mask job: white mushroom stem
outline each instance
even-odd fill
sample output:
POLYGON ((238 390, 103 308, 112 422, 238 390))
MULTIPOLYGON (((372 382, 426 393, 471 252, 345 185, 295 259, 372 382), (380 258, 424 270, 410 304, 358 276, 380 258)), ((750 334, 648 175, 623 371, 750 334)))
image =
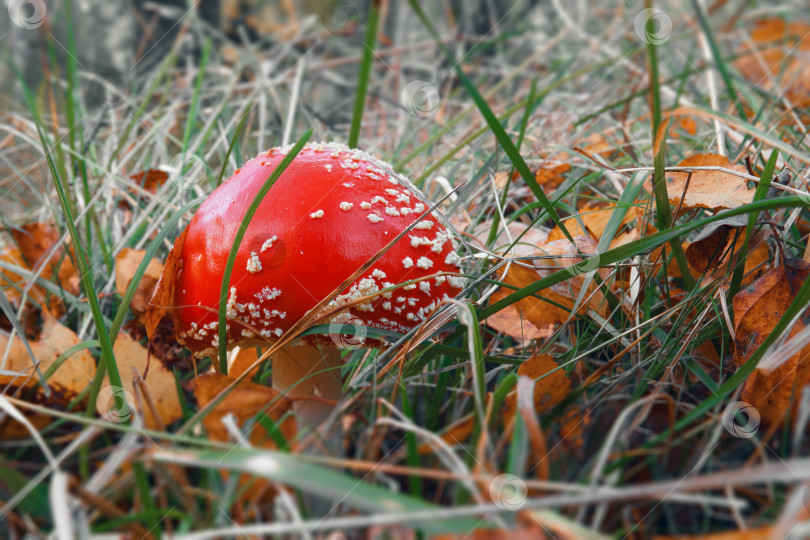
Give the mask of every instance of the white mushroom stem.
POLYGON ((288 344, 272 356, 272 387, 289 398, 314 398, 294 400, 293 409, 299 420, 313 429, 319 429, 334 409, 334 403, 340 399, 342 393, 341 362, 340 350, 333 347, 314 347, 300 341, 294 344, 288 344))

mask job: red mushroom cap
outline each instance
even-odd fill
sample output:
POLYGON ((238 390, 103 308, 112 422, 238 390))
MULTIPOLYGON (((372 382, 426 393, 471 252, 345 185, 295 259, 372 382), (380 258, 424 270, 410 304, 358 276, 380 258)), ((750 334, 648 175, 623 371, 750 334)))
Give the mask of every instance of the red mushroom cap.
MULTIPOLYGON (((414 221, 420 222, 328 305, 331 309, 398 284, 442 272, 458 272, 459 258, 451 232, 432 215, 421 215, 431 206, 420 192, 385 163, 365 153, 334 143, 307 144, 268 192, 256 211, 239 248, 232 274, 227 305, 228 347, 274 341, 414 221)), ((218 344, 218 297, 228 255, 242 219, 258 191, 287 152, 277 147, 252 159, 210 195, 193 217, 180 252, 173 311, 178 339, 197 356, 213 354, 218 344)), ((443 299, 457 295, 466 282, 462 277, 441 275, 380 294, 368 301, 347 308, 326 322, 348 323, 405 333, 427 317, 443 299)))

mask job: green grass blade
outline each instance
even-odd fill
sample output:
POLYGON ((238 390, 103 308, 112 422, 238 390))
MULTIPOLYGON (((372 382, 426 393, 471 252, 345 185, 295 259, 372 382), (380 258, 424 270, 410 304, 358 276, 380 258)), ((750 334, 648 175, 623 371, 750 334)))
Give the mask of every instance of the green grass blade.
MULTIPOLYGON (((328 500, 339 501, 341 505, 361 511, 381 513, 440 510, 439 506, 368 483, 319 465, 313 464, 295 456, 273 451, 235 447, 229 450, 202 450, 170 447, 153 454, 154 460, 190 466, 241 471, 294 487, 302 491, 328 500)), ((411 526, 423 529, 426 534, 450 533, 465 534, 478 527, 487 526, 480 519, 464 518, 449 518, 440 520, 427 520, 411 526)))
POLYGON ((573 239, 561 221, 558 214, 538 183, 525 161, 498 119, 482 96, 475 87, 469 78, 461 68, 460 63, 456 61, 452 53, 438 34, 436 30, 419 5, 415 0, 409 0, 410 5, 447 59, 453 66, 459 79, 478 107, 492 131, 517 170, 537 199, 556 225, 561 230, 568 240, 573 243, 573 239))
POLYGON ((228 164, 228 161, 237 143, 239 137, 249 116, 249 110, 247 105, 243 115, 236 127, 227 151, 224 157, 221 169, 217 180, 216 187, 220 187, 226 169, 228 164))
MULTIPOLYGON (((751 212, 777 208, 804 207, 808 206, 807 202, 801 197, 786 197, 778 199, 771 199, 748 204, 724 212, 720 212, 712 216, 673 227, 667 230, 658 232, 638 240, 631 242, 608 251, 600 255, 600 266, 606 266, 649 251, 663 244, 718 220, 751 212)), ((481 310, 478 319, 483 320, 520 300, 551 286, 586 272, 580 265, 574 265, 548 276, 520 290, 481 310)))
MULTIPOLYGON (((652 180, 652 184, 656 207, 658 229, 663 231, 670 228, 673 223, 673 218, 666 186, 665 172, 666 146, 666 126, 662 127, 662 119, 657 49, 658 45, 654 40, 648 39, 647 43, 650 77, 650 92, 652 112, 652 136, 654 156, 654 172, 652 180)), ((696 285, 688 265, 683 248, 678 238, 674 238, 670 245, 686 287, 691 290, 696 285)), ((651 17, 647 22, 647 35, 655 35, 655 18, 651 17)), ((667 265, 663 264, 662 270, 665 274, 667 265)), ((652 3, 648 1, 647 5, 649 9, 652 3)))
MULTIPOLYGON (((728 304, 731 309, 732 300, 739 290, 745 273, 745 260, 747 257, 750 239, 753 233, 758 213, 749 214, 743 243, 738 256, 738 262, 733 274, 731 284, 728 291, 728 304)), ((753 198, 754 202, 766 199, 778 158, 779 150, 774 150, 771 154, 762 174, 753 198)))
POLYGON ((38 125, 38 131, 52 177, 56 187, 58 196, 76 255, 76 259, 82 285, 92 312, 96 330, 101 347, 102 362, 104 363, 111 385, 121 387, 122 383, 115 360, 110 339, 104 320, 90 270, 78 233, 75 227, 65 191, 60 178, 57 172, 44 134, 38 125))
POLYGON ((368 24, 364 42, 364 46, 358 78, 358 86, 356 94, 350 131, 348 142, 348 146, 352 148, 356 148, 359 140, 362 119, 367 91, 374 55, 374 49, 376 45, 381 0, 372 0, 371 3, 368 24))
POLYGON ((189 109, 184 134, 182 148, 183 154, 187 151, 193 128, 195 122, 197 117, 197 112, 202 85, 205 78, 205 72, 210 54, 211 44, 210 37, 205 40, 200 61, 198 68, 198 72, 193 95, 189 109))
POLYGON ((263 199, 276 181, 299 153, 309 139, 313 129, 309 129, 301 136, 293 147, 274 170, 265 182, 250 205, 240 225, 230 251, 224 272, 219 299, 218 337, 219 341, 218 345, 220 372, 227 375, 227 348, 226 337, 227 333, 226 322, 226 300, 228 296, 231 276, 237 253, 248 226, 263 199))
POLYGON ((130 304, 136 292, 138 285, 151 261, 161 246, 165 238, 170 234, 183 215, 194 207, 202 202, 201 197, 188 203, 167 220, 163 226, 156 232, 156 236, 150 243, 146 250, 143 258, 132 277, 129 284, 122 297, 122 299, 112 323, 109 331, 111 342, 115 343, 119 331, 122 325, 130 304))

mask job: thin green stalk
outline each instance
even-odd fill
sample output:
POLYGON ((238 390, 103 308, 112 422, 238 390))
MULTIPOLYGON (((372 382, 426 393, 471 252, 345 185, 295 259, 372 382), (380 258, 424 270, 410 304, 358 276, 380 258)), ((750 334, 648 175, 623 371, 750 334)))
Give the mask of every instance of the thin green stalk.
MULTIPOLYGON (((521 121, 517 145, 518 151, 521 148, 530 116, 533 109, 537 83, 537 79, 535 77, 532 81, 523 117, 521 121)), ((500 212, 495 212, 489 236, 486 245, 490 247, 497 237, 500 222, 500 212)), ((511 184, 511 180, 515 170, 513 164, 508 174, 503 192, 501 196, 500 205, 501 209, 505 207, 506 202, 511 184)))
MULTIPOLYGON (((745 205, 701 219, 667 229, 628 243, 605 252, 600 255, 600 266, 604 267, 643 253, 646 253, 665 243, 670 242, 693 231, 719 220, 751 212, 779 208, 808 207, 807 202, 801 197, 784 197, 777 199, 769 199, 745 205)), ((539 280, 494 303, 486 308, 480 310, 478 317, 483 320, 520 300, 558 283, 565 281, 576 275, 587 273, 586 269, 574 265, 539 280)))
POLYGON ((227 375, 227 354, 226 301, 229 291, 231 275, 239 247, 250 223, 260 204, 274 184, 302 149, 312 134, 312 129, 309 129, 301 136, 293 147, 274 170, 252 201, 238 229, 231 248, 224 272, 221 287, 218 311, 219 315, 218 322, 218 346, 220 369, 221 374, 227 375))
MULTIPOLYGON (((745 273, 745 261, 747 257, 750 239, 754 230, 758 213, 751 213, 748 217, 748 221, 742 246, 737 257, 738 262, 734 270, 731 283, 727 295, 729 308, 731 308, 733 298, 739 290, 745 273)), ((779 154, 778 150, 774 150, 771 154, 762 174, 754 195, 753 202, 765 200, 774 173, 779 154)))
POLYGON ((731 99, 735 104, 738 113, 741 118, 745 118, 745 109, 737 94, 726 64, 718 48, 710 27, 703 11, 696 0, 691 0, 692 6, 697 16, 699 24, 707 41, 713 57, 715 65, 718 69, 729 93, 731 99))
POLYGON ((95 325, 101 348, 102 361, 106 368, 111 385, 121 387, 122 383, 117 367, 109 336, 100 307, 91 272, 72 216, 65 191, 60 178, 57 172, 44 134, 38 124, 38 131, 53 179, 57 190, 57 194, 65 217, 65 221, 75 250, 81 282, 91 308, 95 325))
POLYGON ((349 147, 356 148, 359 140, 360 132, 365 101, 373 62, 374 50, 376 44, 381 0, 372 0, 370 8, 369 19, 365 36, 363 52, 358 79, 358 86, 356 94, 350 131, 348 142, 349 147))
MULTIPOLYGON (((652 109, 652 135, 654 155, 654 172, 652 181, 657 213, 657 219, 659 230, 667 230, 672 226, 673 218, 666 187, 665 172, 665 166, 666 128, 661 129, 662 120, 657 49, 658 45, 652 40, 647 40, 650 78, 650 89, 652 109)), ((686 287, 691 290, 695 284, 685 256, 685 253, 679 239, 675 238, 670 245, 686 287)), ((647 22, 647 35, 654 34, 655 30, 652 26, 655 22, 654 18, 650 18, 647 22)), ((652 1, 648 0, 647 6, 652 7, 652 1)), ((666 264, 662 269, 666 273, 666 264)))
POLYGON ((574 244, 573 238, 560 219, 558 214, 538 183, 522 156, 485 100, 462 69, 460 64, 446 45, 419 5, 415 0, 409 0, 410 5, 447 59, 453 66, 459 79, 478 107, 496 138, 532 192, 541 204, 544 209, 570 242, 574 244))
POLYGON ((216 187, 220 186, 230 157, 237 143, 239 137, 249 116, 249 106, 247 104, 245 110, 240 120, 235 129, 235 131, 223 160, 223 163, 217 180, 216 187))
POLYGON ((211 44, 210 37, 205 40, 199 65, 194 91, 191 102, 186 123, 182 147, 182 152, 186 152, 188 148, 188 144, 190 140, 193 129, 194 123, 196 121, 198 105, 203 82, 205 78, 205 72, 210 54, 211 44))

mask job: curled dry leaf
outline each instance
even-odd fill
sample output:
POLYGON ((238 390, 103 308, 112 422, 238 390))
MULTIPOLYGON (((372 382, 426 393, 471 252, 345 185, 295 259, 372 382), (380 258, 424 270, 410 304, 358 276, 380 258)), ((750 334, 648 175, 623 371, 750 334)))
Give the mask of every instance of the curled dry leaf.
MULTIPOLYGON (((149 264, 137 287, 130 306, 133 311, 139 313, 145 312, 153 295, 157 283, 163 271, 163 265, 157 261, 153 259, 149 264)), ((115 272, 116 290, 120 295, 124 294, 145 254, 144 250, 125 248, 116 257, 115 272)))
MULTIPOLYGON (((501 273, 500 278, 502 282, 518 289, 525 287, 564 268, 569 267, 582 261, 585 255, 596 253, 596 243, 591 239, 579 236, 575 238, 576 248, 567 239, 549 242, 537 248, 537 254, 546 258, 523 262, 531 267, 513 264, 505 275, 501 273), (577 247, 582 253, 577 254, 577 247)), ((523 317, 542 330, 550 324, 564 324, 571 317, 575 301, 579 294, 585 279, 581 274, 538 292, 536 297, 532 296, 518 301, 514 306, 523 317)), ((606 317, 609 307, 602 292, 592 282, 575 312, 583 316, 592 311, 606 317)), ((492 295, 491 300, 495 302, 511 294, 513 290, 502 287, 492 295)))
MULTIPOLYGON (((735 296, 733 302, 735 333, 735 346, 734 361, 741 366, 765 340, 782 317, 805 280, 810 277, 810 264, 801 259, 788 259, 780 266, 769 271, 735 296)), ((761 365, 746 381, 740 398, 753 405, 759 412, 763 421, 769 425, 780 422, 794 401, 794 389, 799 389, 810 383, 810 347, 806 347, 801 351, 777 366, 770 366, 766 372, 761 365)), ((803 330, 808 323, 806 311, 789 330, 788 339, 803 330)))
MULTIPOLYGON (((696 275, 706 274, 706 279, 711 280, 724 277, 727 273, 729 261, 732 267, 736 265, 743 243, 744 229, 721 225, 708 235, 690 243, 684 243, 687 262, 696 275)), ((752 238, 745 259, 745 266, 743 284, 751 283, 766 269, 766 265, 770 258, 770 254, 762 236, 758 235, 752 238)))
POLYGON ((186 228, 176 240, 168 256, 162 273, 157 283, 154 294, 147 307, 144 318, 144 324, 146 328, 147 335, 151 338, 168 308, 172 307, 174 287, 177 273, 182 271, 179 255, 182 249, 188 228, 186 228))
POLYGON ((736 66, 742 75, 755 84, 769 91, 785 96, 792 105, 800 108, 810 106, 810 64, 807 60, 807 54, 810 50, 810 24, 798 21, 787 22, 780 18, 771 18, 757 22, 751 34, 751 38, 759 50, 752 50, 748 44, 744 45, 744 55, 737 60, 736 66))
MULTIPOLYGON (((66 359, 53 373, 48 380, 48 385, 68 395, 75 395, 83 390, 91 383, 96 371, 96 363, 86 349, 77 352, 66 359)), ((35 371, 31 357, 19 337, 15 336, 11 344, 5 363, 0 362, 0 371, 20 373, 20 376, 0 374, 0 387, 5 385, 32 387, 38 385, 40 380, 35 371)), ((70 329, 54 321, 52 331, 46 340, 38 341, 30 341, 29 344, 39 364, 39 368, 44 375, 64 352, 81 342, 77 335, 70 329)), ((10 337, 9 333, 0 330, 0 350, 6 351, 10 337)))
POLYGON ((765 526, 752 529, 707 534, 683 535, 661 535, 653 536, 654 540, 769 540, 773 539, 777 528, 770 526, 765 526))
MULTIPOLYGON (((149 169, 132 175, 129 177, 145 190, 154 195, 168 179, 169 175, 166 171, 159 169, 149 169)), ((132 192, 137 194, 137 190, 131 189, 132 192)))
MULTIPOLYGON (((295 421, 291 414, 282 422, 282 417, 291 410, 291 401, 275 390, 263 385, 247 381, 242 381, 222 399, 202 421, 210 439, 222 442, 232 441, 232 439, 222 421, 227 414, 234 414, 238 426, 264 412, 277 426, 286 441, 292 441, 295 435, 295 421)), ((233 382, 236 378, 214 373, 207 373, 195 378, 191 382, 192 389, 200 407, 204 407, 233 382)), ((246 434, 252 445, 264 448, 277 448, 274 440, 261 424, 257 424, 246 434)))
MULTIPOLYGON (((537 413, 545 412, 561 402, 571 393, 571 384, 565 371, 559 368, 558 364, 551 355, 543 354, 528 359, 518 367, 517 374, 534 380, 534 408, 537 413)), ((507 397, 504 404, 506 417, 510 419, 517 409, 517 391, 513 391, 507 397)))
MULTIPOLYGON (((145 425, 152 429, 159 428, 161 424, 166 427, 182 417, 182 411, 178 395, 174 374, 165 368, 161 362, 152 359, 149 363, 149 369, 144 382, 145 386, 160 421, 159 423, 146 403, 142 402, 145 425)), ((134 398, 135 394, 135 376, 142 377, 147 366, 147 349, 124 332, 118 334, 113 350, 124 390, 134 398)), ((106 375, 101 388, 106 388, 110 386, 109 379, 106 375)), ((97 408, 103 409, 106 405, 99 403, 97 408)))
MULTIPOLYGON (((587 204, 580 209, 578 216, 567 218, 564 224, 572 236, 590 236, 598 241, 604 233, 616 205, 601 206, 596 204, 587 204)), ((621 232, 637 219, 643 216, 643 210, 637 206, 632 206, 627 211, 622 221, 617 235, 611 243, 610 248, 616 247, 635 239, 624 235, 629 231, 621 232)), ((565 236, 559 227, 555 227, 548 235, 548 241, 563 240, 565 236)))
MULTIPOLYGON (((279 435, 286 441, 292 441, 297 433, 294 417, 288 413, 291 408, 291 402, 277 391, 269 387, 247 381, 242 381, 222 399, 202 421, 210 440, 224 442, 234 442, 223 421, 227 415, 233 415, 236 424, 254 447, 273 449, 278 447, 273 437, 259 421, 248 428, 245 423, 264 413, 275 425, 279 435)), ((233 382, 235 378, 214 373, 208 373, 191 380, 191 386, 199 406, 204 407, 213 400, 233 382)), ((235 507, 246 501, 266 500, 275 496, 275 490, 266 479, 258 479, 246 474, 239 474, 239 486, 249 485, 234 504, 235 507)))
MULTIPOLYGON (((54 322, 51 332, 46 340, 28 342, 44 376, 50 369, 55 369, 47 381, 51 393, 50 397, 46 397, 30 356, 19 337, 15 336, 9 347, 10 334, 0 330, 0 350, 8 353, 4 362, 0 362, 0 391, 14 395, 15 389, 24 388, 18 397, 58 407, 64 407, 80 392, 90 385, 96 373, 96 362, 87 350, 78 351, 65 359, 57 368, 53 368, 58 358, 70 348, 81 342, 74 332, 66 327, 54 322)), ((30 433, 16 421, 7 418, 0 422, 0 439, 20 439, 30 437, 30 433)), ((34 413, 25 415, 38 430, 47 425, 55 418, 50 415, 34 413)))
MULTIPOLYGON (((745 178, 728 172, 716 170, 695 170, 690 173, 684 172, 672 172, 667 175, 666 184, 670 204, 675 208, 680 207, 682 211, 698 208, 703 208, 715 211, 734 208, 752 202, 755 189, 749 189, 745 178), (684 198, 684 192, 688 181, 688 187, 684 198)), ((721 167, 748 174, 743 166, 731 163, 727 157, 711 153, 694 155, 681 161, 677 166, 682 168, 697 167, 721 167)), ((653 188, 648 181, 644 186, 649 192, 653 188)))
POLYGON ((79 277, 69 257, 64 251, 64 247, 58 244, 61 236, 56 228, 51 224, 39 222, 32 222, 10 230, 23 258, 32 269, 37 269, 40 265, 44 265, 44 270, 40 275, 46 279, 51 279, 60 285, 73 295, 79 291, 79 277), (50 256, 47 255, 53 250, 50 256))

